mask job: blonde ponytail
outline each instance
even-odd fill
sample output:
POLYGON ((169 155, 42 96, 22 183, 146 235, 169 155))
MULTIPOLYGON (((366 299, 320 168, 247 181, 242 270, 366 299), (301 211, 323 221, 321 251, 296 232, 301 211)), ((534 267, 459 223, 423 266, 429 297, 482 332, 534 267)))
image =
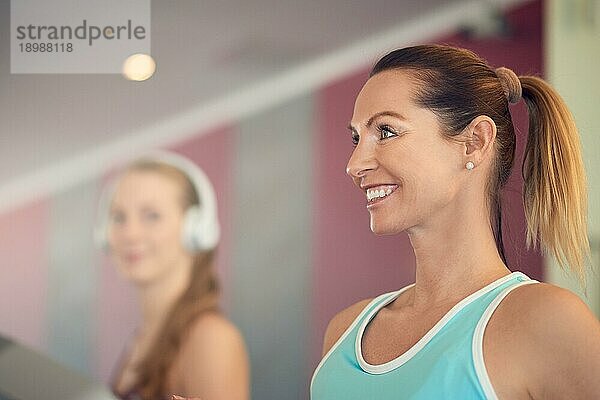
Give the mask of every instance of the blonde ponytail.
POLYGON ((529 116, 529 131, 523 164, 524 189, 523 193, 525 212, 527 223, 527 247, 539 245, 554 256, 562 269, 571 269, 578 277, 581 283, 585 288, 585 264, 589 258, 589 243, 587 235, 587 197, 586 180, 578 132, 572 115, 561 97, 550 85, 540 78, 532 76, 521 76, 522 96, 527 105, 529 116))

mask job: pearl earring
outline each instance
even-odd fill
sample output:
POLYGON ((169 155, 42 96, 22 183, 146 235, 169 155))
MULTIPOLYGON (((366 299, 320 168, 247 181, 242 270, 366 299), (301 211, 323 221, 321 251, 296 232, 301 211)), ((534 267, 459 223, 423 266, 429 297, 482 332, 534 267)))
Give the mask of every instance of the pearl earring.
POLYGON ((472 170, 474 167, 474 163, 472 161, 468 161, 465 166, 467 170, 472 170))

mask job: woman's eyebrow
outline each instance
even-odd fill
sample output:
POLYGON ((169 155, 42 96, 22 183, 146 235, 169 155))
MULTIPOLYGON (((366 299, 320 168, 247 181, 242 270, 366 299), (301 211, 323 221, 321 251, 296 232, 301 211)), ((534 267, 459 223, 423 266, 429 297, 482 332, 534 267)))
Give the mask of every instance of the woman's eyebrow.
MULTIPOLYGON (((374 120, 382 116, 389 116, 397 118, 401 120, 406 120, 406 118, 401 114, 397 112, 393 111, 382 111, 375 114, 370 117, 365 125, 366 127, 370 127, 373 124, 374 120)), ((348 125, 348 129, 354 132, 358 131, 357 130, 351 123, 348 125)))
POLYGON ((366 124, 367 127, 371 126, 375 119, 382 116, 389 116, 397 118, 402 120, 406 120, 406 118, 401 114, 397 112, 393 111, 383 111, 375 114, 370 117, 366 124))

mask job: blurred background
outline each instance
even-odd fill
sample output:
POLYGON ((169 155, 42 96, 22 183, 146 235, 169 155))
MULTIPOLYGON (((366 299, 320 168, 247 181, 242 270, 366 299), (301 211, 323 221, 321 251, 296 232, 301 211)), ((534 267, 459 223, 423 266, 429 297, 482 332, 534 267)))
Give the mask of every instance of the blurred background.
MULTIPOLYGON (((154 77, 144 82, 131 82, 116 74, 10 74, 10 1, 0 0, 0 333, 24 343, 105 384, 120 352, 139 320, 134 290, 118 277, 108 257, 93 247, 92 233, 99 194, 110 168, 140 149, 167 148, 188 156, 205 170, 216 187, 223 230, 217 263, 223 290, 223 308, 244 334, 251 357, 253 399, 306 399, 310 377, 319 360, 325 326, 335 313, 359 300, 399 288, 414 281, 414 258, 407 237, 375 237, 370 231, 363 198, 343 171, 353 146, 346 128, 352 114, 354 99, 376 59, 393 48, 428 42, 453 44, 474 50, 495 66, 508 66, 520 74, 539 74, 554 84, 569 104, 580 129, 588 177, 590 235, 596 272, 600 261, 600 122, 595 113, 600 97, 600 83, 595 66, 600 65, 600 0, 502 0, 494 1, 438 0, 302 1, 152 1, 151 52, 158 66, 154 77)), ((562 273, 547 256, 525 248, 525 226, 521 196, 519 159, 505 194, 505 236, 510 268, 576 290, 600 316, 600 279, 590 273, 586 297, 574 279, 562 273)), ((527 118, 523 103, 512 108, 521 154, 527 130, 527 118)))

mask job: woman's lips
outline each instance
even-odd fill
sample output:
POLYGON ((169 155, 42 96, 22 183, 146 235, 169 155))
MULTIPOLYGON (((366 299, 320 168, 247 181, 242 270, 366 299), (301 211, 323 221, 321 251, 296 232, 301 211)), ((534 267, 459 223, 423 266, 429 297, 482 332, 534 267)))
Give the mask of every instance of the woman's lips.
POLYGON ((399 186, 395 184, 381 184, 383 185, 369 186, 365 191, 367 199, 367 207, 377 204, 385 200, 389 196, 394 193, 399 186))
POLYGON ((124 259, 129 263, 134 263, 139 262, 142 258, 143 257, 142 254, 136 253, 132 253, 124 255, 124 259))

